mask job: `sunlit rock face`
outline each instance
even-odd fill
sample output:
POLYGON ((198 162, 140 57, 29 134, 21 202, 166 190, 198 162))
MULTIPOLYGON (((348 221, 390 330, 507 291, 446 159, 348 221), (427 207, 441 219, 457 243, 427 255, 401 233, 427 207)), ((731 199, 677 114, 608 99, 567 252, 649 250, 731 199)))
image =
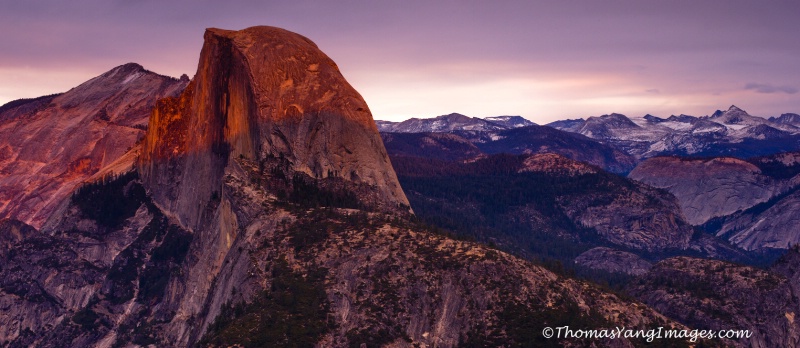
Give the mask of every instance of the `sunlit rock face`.
POLYGON ((263 163, 274 159, 287 160, 292 172, 303 173, 314 179, 336 178, 370 188, 372 201, 384 210, 407 209, 408 202, 397 180, 367 105, 358 93, 347 83, 334 62, 305 37, 282 29, 262 26, 238 31, 207 29, 196 77, 181 96, 160 101, 151 120, 139 166, 144 181, 157 204, 176 214, 185 226, 195 229, 203 214, 204 205, 218 190, 224 170, 229 158, 242 158, 263 163))
POLYGON ((157 99, 178 95, 188 83, 188 78, 176 79, 155 74, 131 62, 115 68, 78 86, 63 94, 13 102, 0 108, 0 218, 14 218, 38 228, 77 185, 123 155, 144 135, 150 112, 157 99))

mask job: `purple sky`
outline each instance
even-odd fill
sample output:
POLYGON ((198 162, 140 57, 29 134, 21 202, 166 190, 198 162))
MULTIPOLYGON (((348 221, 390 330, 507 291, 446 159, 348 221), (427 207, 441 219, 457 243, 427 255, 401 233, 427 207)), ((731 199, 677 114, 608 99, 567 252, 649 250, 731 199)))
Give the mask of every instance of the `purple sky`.
POLYGON ((664 1, 646 0, 624 1, 414 1, 194 1, 108 0, 86 1, 0 1, 0 102, 64 91, 123 63, 138 62, 148 69, 165 75, 195 74, 204 27, 240 29, 255 25, 279 26, 307 36, 335 60, 350 83, 364 96, 376 119, 399 120, 458 112, 472 116, 521 115, 537 123, 618 112, 629 116, 681 114, 706 115, 734 104, 758 116, 771 116, 786 112, 800 113, 800 1, 664 1))

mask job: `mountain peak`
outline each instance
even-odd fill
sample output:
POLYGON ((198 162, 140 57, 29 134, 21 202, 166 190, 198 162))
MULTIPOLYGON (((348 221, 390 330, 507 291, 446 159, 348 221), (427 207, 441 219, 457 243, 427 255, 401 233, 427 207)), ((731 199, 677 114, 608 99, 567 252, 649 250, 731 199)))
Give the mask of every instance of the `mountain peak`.
POLYGON ((666 121, 666 120, 663 119, 658 117, 651 114, 645 114, 647 115, 643 116, 643 119, 653 123, 658 123, 666 121))
POLYGON ((717 110, 709 117, 713 119, 723 118, 725 122, 728 119, 733 118, 734 123, 739 121, 737 120, 743 116, 751 116, 747 112, 740 108, 732 104, 728 109, 724 111, 720 110, 717 110))
POLYGON ((146 70, 143 66, 137 63, 133 62, 129 62, 129 63, 124 64, 114 68, 112 71, 115 70, 136 71, 142 71, 146 70))
POLYGON ((4 194, 0 199, 0 217, 12 217, 36 228, 42 227, 49 215, 58 209, 62 200, 70 195, 73 188, 122 156, 142 137, 155 101, 165 97, 178 95, 186 86, 185 82, 146 71, 140 64, 128 63, 109 70, 61 94, 16 101, 0 108, 0 148, 6 158, 20 158, 37 163, 48 163, 43 167, 33 167, 21 166, 13 161, 0 161, 0 185, 4 194))
POLYGON ((128 76, 132 74, 139 73, 150 72, 138 63, 128 63, 121 65, 117 66, 99 76, 105 79, 123 78, 128 76))
POLYGON ((438 119, 445 119, 451 121, 456 121, 465 122, 471 120, 472 118, 468 116, 458 113, 451 113, 449 114, 436 117, 438 119))
POLYGON ((265 43, 270 42, 278 44, 278 46, 272 47, 261 47, 267 50, 258 52, 264 53, 268 51, 280 51, 284 48, 293 49, 293 45, 307 46, 318 50, 318 46, 311 40, 301 35, 282 28, 267 26, 254 26, 241 30, 229 30, 217 28, 207 28, 204 37, 207 41, 211 36, 222 37, 237 41, 239 48, 251 48, 257 46, 256 43, 265 43), (291 46, 278 47, 282 43, 290 44, 291 46))
POLYGON ((776 118, 777 117, 772 117, 768 120, 781 124, 787 124, 796 126, 800 126, 800 115, 793 113, 785 113, 780 116, 776 118))
POLYGON ((301 35, 275 27, 259 26, 236 31, 211 28, 206 30, 198 67, 195 77, 181 96, 160 101, 151 118, 138 167, 145 183, 155 193, 154 200, 175 214, 185 226, 193 228, 201 223, 204 205, 197 202, 210 202, 218 191, 224 172, 238 159, 273 164, 288 172, 288 179, 296 174, 307 179, 338 183, 349 188, 363 189, 364 204, 383 210, 403 210, 408 202, 398 182, 367 104, 356 90, 342 76, 336 64, 310 40, 301 35), (180 181, 184 174, 194 179, 180 181))
POLYGON ((494 116, 490 117, 485 117, 484 120, 510 128, 516 128, 528 126, 536 125, 536 123, 530 121, 521 116, 494 116))
POLYGON ((595 124, 614 127, 615 128, 636 128, 640 127, 637 125, 626 116, 622 114, 616 113, 609 114, 597 117, 591 117, 587 119, 587 124, 595 124))
POLYGON ((745 111, 734 105, 732 105, 728 108, 727 112, 743 112, 747 113, 745 111))

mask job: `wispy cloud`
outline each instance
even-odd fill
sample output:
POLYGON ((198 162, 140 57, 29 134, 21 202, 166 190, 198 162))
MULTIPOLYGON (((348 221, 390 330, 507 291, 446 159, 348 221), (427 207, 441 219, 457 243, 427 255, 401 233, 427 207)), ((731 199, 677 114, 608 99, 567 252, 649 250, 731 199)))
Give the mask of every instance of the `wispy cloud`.
POLYGON ((757 83, 752 82, 746 84, 744 88, 747 90, 753 90, 758 93, 765 93, 769 94, 774 93, 779 93, 794 94, 798 92, 797 88, 790 86, 776 86, 771 84, 767 84, 757 83))

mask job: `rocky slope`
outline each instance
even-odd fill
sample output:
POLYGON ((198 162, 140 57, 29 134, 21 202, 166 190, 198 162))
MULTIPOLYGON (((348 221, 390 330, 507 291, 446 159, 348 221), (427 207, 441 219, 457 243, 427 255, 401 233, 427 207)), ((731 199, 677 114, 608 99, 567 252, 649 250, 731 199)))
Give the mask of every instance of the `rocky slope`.
POLYGON ((629 177, 653 186, 664 188, 676 196, 688 221, 696 225, 701 225, 705 231, 728 241, 739 248, 749 251, 770 252, 788 248, 799 241, 794 230, 797 221, 796 214, 800 197, 797 192, 800 185, 800 152, 789 152, 780 154, 743 160, 728 158, 683 159, 671 157, 659 157, 646 160, 630 173, 629 177))
POLYGON ((76 87, 63 94, 12 102, 0 108, 0 218, 11 217, 39 228, 77 185, 130 150, 144 135, 150 112, 158 98, 178 95, 188 83, 188 78, 175 79, 150 72, 132 63, 117 67, 76 87))
MULTIPOLYGON (((632 268, 638 273, 648 267, 639 267, 624 256, 629 254, 635 259, 657 260, 678 254, 709 257, 751 264, 763 264, 762 255, 750 255, 724 239, 710 234, 696 233, 683 216, 678 200, 668 192, 608 173, 599 168, 552 153, 516 156, 476 154, 476 149, 465 140, 452 134, 436 133, 419 133, 413 134, 383 133, 387 149, 417 216, 427 222, 456 234, 496 244, 502 249, 534 259, 557 260, 569 268, 594 269, 605 272, 629 274, 632 268), (599 246, 613 248, 610 252, 586 252, 599 246)), ((770 169, 761 164, 770 175, 788 175, 784 167, 775 165, 770 169)), ((605 281, 605 275, 586 274, 599 281, 605 281)))
POLYGON ((529 126, 536 125, 535 123, 528 120, 520 116, 492 116, 490 117, 485 117, 484 120, 503 126, 509 129, 524 127, 529 126))
POLYGON ((612 273, 622 273, 635 276, 639 276, 647 273, 652 267, 651 263, 632 253, 612 249, 604 247, 596 247, 581 254, 575 259, 575 263, 584 267, 597 270, 601 270, 612 273))
POLYGON ((616 173, 628 173, 635 165, 637 160, 623 152, 583 136, 553 129, 549 127, 532 125, 515 127, 505 130, 456 130, 445 132, 381 132, 388 154, 395 156, 410 156, 451 160, 456 159, 462 160, 480 157, 490 154, 543 154, 547 153, 558 154, 571 159, 588 163, 616 173))
POLYGON ((783 190, 778 194, 771 197, 766 201, 738 211, 730 215, 716 218, 709 221, 703 226, 707 231, 729 240, 743 249, 762 251, 787 249, 799 242, 795 229, 798 223, 797 212, 800 205, 800 153, 796 152, 751 159, 751 163, 759 167, 763 174, 772 177, 783 190))
MULTIPOLYGON (((11 240, 11 257, 0 272, 0 320, 3 324, 2 342, 14 346, 61 347, 150 345, 191 346, 257 346, 278 342, 288 345, 359 346, 495 346, 505 344, 553 344, 539 335, 539 325, 587 325, 593 327, 623 326, 641 328, 676 325, 643 305, 628 302, 588 284, 565 278, 506 254, 472 243, 456 241, 392 218, 351 209, 321 208, 308 210, 298 203, 277 201, 254 183, 270 173, 260 172, 254 163, 241 159, 239 170, 226 175, 222 205, 231 207, 232 234, 223 231, 191 233, 179 227, 146 198, 134 174, 83 189, 75 197, 54 232, 40 233, 30 228, 21 234, 3 228, 3 240, 11 240), (90 204, 104 197, 127 203, 120 211, 90 204), (105 221, 107 216, 117 216, 116 221, 105 221)), ((630 346, 630 342, 596 340, 597 346, 630 346)), ((561 340, 559 344, 584 346, 591 342, 586 340, 561 340)))
POLYGON ((485 155, 476 146, 466 139, 451 133, 381 133, 382 139, 390 156, 406 156, 430 158, 446 160, 464 160, 476 158, 485 155))
POLYGON ((491 132, 455 132, 459 135, 470 140, 480 149, 488 154, 508 153, 513 154, 526 154, 555 153, 577 161, 585 162, 615 173, 626 173, 635 167, 636 159, 624 152, 581 135, 557 130, 547 126, 529 126, 515 129, 491 132))
POLYGON ((796 127, 800 127, 800 115, 793 113, 785 113, 778 117, 769 117, 769 121, 783 124, 787 124, 792 125, 796 127))
POLYGON ((800 267, 795 253, 786 257, 770 270, 766 270, 719 261, 684 257, 673 258, 659 262, 644 276, 628 288, 629 293, 661 312, 693 328, 719 330, 750 330, 752 337, 728 342, 738 347, 796 347, 800 341, 800 325, 795 319, 800 307, 796 294, 799 288, 794 276, 800 267))
POLYGON ((800 239, 796 232, 796 227, 800 221, 798 214, 800 207, 800 189, 796 188, 786 193, 779 195, 765 202, 727 216, 711 220, 705 226, 708 231, 729 240, 734 244, 745 250, 767 251, 771 249, 787 249, 794 245, 800 243, 800 239))
POLYGON ((392 160, 417 216, 432 224, 476 238, 495 242, 517 252, 572 261, 577 254, 603 242, 643 251, 683 250, 688 248, 693 231, 683 218, 675 198, 663 191, 606 172, 599 168, 569 159, 563 156, 549 153, 532 155, 492 155, 462 162, 427 158, 392 155, 392 160))

